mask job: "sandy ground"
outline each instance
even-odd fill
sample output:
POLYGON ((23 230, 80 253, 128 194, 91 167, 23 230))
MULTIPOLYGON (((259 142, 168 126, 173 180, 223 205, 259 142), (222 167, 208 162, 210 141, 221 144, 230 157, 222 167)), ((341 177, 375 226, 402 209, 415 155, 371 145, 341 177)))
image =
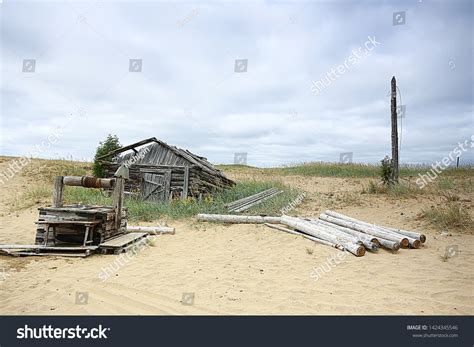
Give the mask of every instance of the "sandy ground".
MULTIPOLYGON (((300 215, 315 216, 329 207, 358 218, 377 223, 412 229, 422 230, 429 239, 423 248, 416 250, 401 249, 397 254, 383 250, 359 258, 349 255, 318 279, 311 278, 312 269, 323 265, 332 256, 337 256, 340 251, 302 238, 257 225, 226 225, 203 223, 192 220, 168 223, 177 229, 177 234, 158 236, 154 244, 131 258, 108 255, 96 255, 84 259, 39 257, 13 258, 0 255, 0 314, 137 314, 141 315, 174 314, 245 314, 361 315, 412 314, 441 315, 474 314, 474 246, 474 235, 467 233, 441 233, 428 224, 417 220, 416 216, 422 207, 429 205, 432 201, 419 199, 405 199, 399 200, 358 194, 364 179, 309 178, 287 176, 276 179, 308 191, 308 198, 295 212, 300 215), (459 251, 445 262, 442 258, 448 246, 456 246, 459 251), (99 276, 104 269, 114 266, 119 268, 104 280, 99 276)), ((18 213, 3 213, 0 217, 0 243, 34 243, 36 207, 18 213)), ((3 186, 0 207, 3 211, 7 211, 9 201, 24 188, 25 179, 18 175, 3 186)), ((236 179, 250 177, 240 173, 236 179)), ((6 164, 0 162, 0 170, 6 164)))

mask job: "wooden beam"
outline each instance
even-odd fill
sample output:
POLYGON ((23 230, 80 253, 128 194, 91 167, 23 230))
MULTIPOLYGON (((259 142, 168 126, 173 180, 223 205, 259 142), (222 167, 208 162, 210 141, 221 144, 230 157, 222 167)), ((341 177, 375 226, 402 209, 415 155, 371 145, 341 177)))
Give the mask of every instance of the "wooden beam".
POLYGON ((63 176, 57 176, 54 181, 53 190, 53 197, 52 206, 55 207, 61 207, 63 204, 63 193, 64 191, 63 176))
POLYGON ((118 149, 96 158, 99 160, 112 156, 119 154, 128 150, 134 149, 135 147, 139 147, 143 145, 147 144, 151 142, 158 142, 158 140, 154 137, 153 137, 125 146, 118 149))
POLYGON ((188 195, 189 183, 189 168, 187 165, 184 170, 184 180, 182 194, 181 198, 184 199, 186 199, 188 195))
POLYGON ((114 180, 116 180, 114 189, 113 194, 113 206, 115 210, 115 225, 117 230, 120 229, 121 221, 122 210, 124 201, 124 179, 120 177, 118 177, 114 180))

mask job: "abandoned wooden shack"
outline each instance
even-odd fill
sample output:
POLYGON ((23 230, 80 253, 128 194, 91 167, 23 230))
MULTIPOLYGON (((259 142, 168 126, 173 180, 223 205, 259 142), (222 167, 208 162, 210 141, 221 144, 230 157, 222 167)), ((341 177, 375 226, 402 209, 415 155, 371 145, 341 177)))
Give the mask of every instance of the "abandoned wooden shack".
POLYGON ((201 198, 218 190, 229 188, 235 184, 232 180, 228 179, 221 171, 217 169, 205 158, 168 144, 153 137, 123 147, 98 158, 104 167, 108 177, 112 176, 119 166, 123 164, 129 169, 129 178, 125 185, 125 192, 140 197, 142 201, 157 202, 166 202, 172 199, 184 199, 188 197, 201 198))

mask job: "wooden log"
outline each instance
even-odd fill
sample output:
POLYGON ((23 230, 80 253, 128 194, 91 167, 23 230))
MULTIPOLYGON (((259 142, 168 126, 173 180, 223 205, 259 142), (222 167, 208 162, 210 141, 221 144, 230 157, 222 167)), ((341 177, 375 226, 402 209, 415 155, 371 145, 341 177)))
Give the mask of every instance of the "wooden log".
MULTIPOLYGON (((373 224, 359 220, 330 210, 326 210, 325 214, 333 217, 349 221, 370 227, 375 227, 396 237, 403 238, 407 238, 410 246, 413 248, 420 248, 421 236, 425 236, 420 234, 419 234, 414 238, 397 232, 390 228, 373 224)), ((403 245, 406 246, 408 245, 403 245)))
MULTIPOLYGON (((320 214, 319 218, 328 222, 359 231, 364 233, 368 235, 376 236, 382 246, 387 247, 391 247, 390 249, 394 250, 398 250, 400 248, 401 238, 393 236, 383 232, 378 229, 371 227, 369 227, 351 222, 341 219, 333 217, 324 214, 320 214), (392 243, 382 242, 382 238, 387 241, 392 241, 392 243)), ((408 239, 405 238, 403 242, 408 246, 408 239)))
POLYGON ((54 181, 53 190, 53 197, 52 206, 55 207, 59 207, 63 206, 63 193, 64 191, 63 176, 57 176, 54 181))
POLYGON ((426 241, 426 236, 423 234, 417 232, 404 230, 390 227, 382 226, 383 229, 386 229, 396 233, 399 234, 418 240, 422 243, 425 243, 426 241))
POLYGON ((316 221, 321 224, 324 225, 334 228, 351 235, 362 240, 365 240, 372 243, 376 244, 377 246, 380 244, 378 240, 375 236, 363 233, 360 232, 353 229, 348 228, 333 224, 320 219, 314 220, 316 219, 311 219, 312 221, 316 221))
POLYGON ((73 246, 69 247, 63 246, 50 246, 38 245, 16 244, 0 244, 0 249, 17 249, 28 250, 26 249, 33 250, 57 250, 78 251, 91 250, 95 250, 99 247, 95 246, 73 246))
POLYGON ((162 234, 166 233, 173 234, 175 233, 175 228, 169 227, 155 226, 157 227, 137 226, 132 226, 128 225, 126 229, 127 232, 146 232, 150 234, 162 234))
POLYGON ((253 216, 231 215, 207 214, 198 214, 197 217, 199 221, 217 222, 230 223, 257 224, 272 223, 280 223, 280 217, 262 216, 253 216))
POLYGON ((108 189, 113 188, 115 179, 98 178, 91 176, 65 176, 63 179, 63 184, 69 186, 80 186, 88 188, 101 188, 108 189))
POLYGON ((362 234, 359 236, 355 236, 347 233, 332 226, 325 225, 319 222, 322 221, 310 221, 310 223, 317 225, 328 231, 330 233, 335 235, 343 240, 349 241, 355 243, 359 243, 363 245, 367 249, 373 251, 378 251, 378 246, 379 244, 377 240, 377 244, 370 241, 369 235, 362 234))
MULTIPOLYGON (((336 243, 340 243, 336 236, 329 233, 316 225, 310 223, 301 219, 287 216, 282 216, 280 219, 281 223, 315 237, 331 242, 336 243)), ((345 249, 357 256, 363 256, 365 253, 365 249, 362 245, 350 242, 341 242, 345 249)))
POLYGON ((345 251, 345 249, 342 245, 319 239, 313 236, 308 235, 285 227, 269 223, 265 223, 265 225, 271 228, 286 232, 294 235, 301 236, 308 239, 318 243, 336 248, 342 251, 345 251))
POLYGON ((406 237, 400 237, 390 234, 375 226, 368 226, 350 221, 337 218, 325 214, 321 214, 319 218, 328 222, 349 228, 371 235, 386 239, 391 241, 398 242, 404 247, 409 247, 409 242, 406 237))

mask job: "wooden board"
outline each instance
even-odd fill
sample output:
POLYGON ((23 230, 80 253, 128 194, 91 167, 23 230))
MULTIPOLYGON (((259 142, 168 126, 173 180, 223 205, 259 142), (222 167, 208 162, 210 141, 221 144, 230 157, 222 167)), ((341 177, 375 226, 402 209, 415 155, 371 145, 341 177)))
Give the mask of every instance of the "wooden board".
POLYGON ((14 256, 48 256, 69 257, 86 257, 92 254, 93 253, 88 252, 78 253, 60 253, 50 252, 46 253, 42 252, 43 253, 17 251, 19 252, 9 252, 9 255, 14 256))
POLYGON ((149 235, 147 234, 149 233, 136 232, 132 232, 134 233, 129 233, 118 236, 107 240, 99 245, 99 248, 120 248, 125 246, 131 243, 133 243, 149 235))

